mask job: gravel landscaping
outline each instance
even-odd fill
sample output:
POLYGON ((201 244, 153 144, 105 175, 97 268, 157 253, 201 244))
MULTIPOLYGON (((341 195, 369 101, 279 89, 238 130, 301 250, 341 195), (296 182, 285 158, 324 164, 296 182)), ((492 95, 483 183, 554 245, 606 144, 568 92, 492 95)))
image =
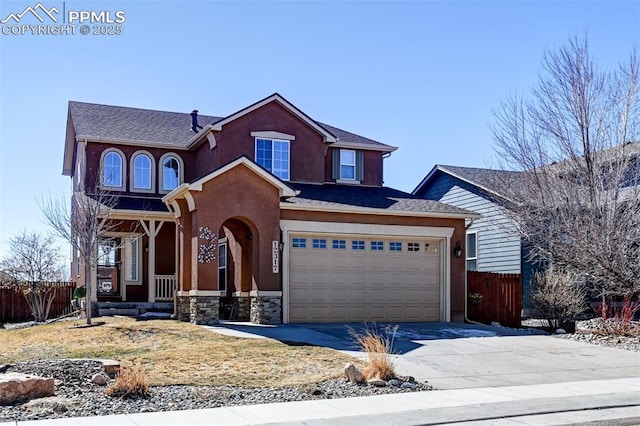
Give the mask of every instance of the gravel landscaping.
POLYGON ((602 319, 598 318, 589 320, 576 322, 576 332, 569 334, 556 334, 555 337, 564 339, 571 340, 619 349, 640 352, 640 326, 637 322, 633 323, 637 331, 637 335, 633 336, 608 335, 601 332, 602 326, 602 319))
POLYGON ((52 397, 42 398, 9 406, 0 406, 0 422, 103 415, 143 412, 152 412, 209 408, 227 406, 351 397, 395 393, 432 390, 431 386, 425 383, 413 383, 411 388, 400 386, 399 382, 394 386, 377 387, 369 385, 358 385, 350 383, 345 379, 335 379, 308 386, 259 388, 220 386, 157 386, 151 387, 150 397, 133 399, 108 397, 104 392, 105 387, 94 384, 90 379, 93 375, 102 371, 101 363, 92 361, 49 360, 15 364, 8 368, 6 372, 18 372, 56 378, 56 394, 52 397))

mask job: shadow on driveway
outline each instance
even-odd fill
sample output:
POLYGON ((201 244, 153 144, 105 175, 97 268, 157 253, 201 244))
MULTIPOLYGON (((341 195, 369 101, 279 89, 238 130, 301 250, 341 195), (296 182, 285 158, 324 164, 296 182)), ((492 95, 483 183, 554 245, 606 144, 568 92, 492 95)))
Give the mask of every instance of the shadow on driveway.
MULTIPOLYGON (((246 323, 222 322, 219 327, 231 331, 227 334, 235 335, 239 337, 263 337, 272 338, 288 344, 299 345, 303 344, 326 347, 343 351, 359 351, 360 349, 350 334, 350 330, 360 334, 364 328, 364 323, 296 324, 289 324, 273 326, 257 325, 246 323)), ((531 334, 513 329, 483 325, 456 323, 401 323, 397 324, 381 323, 374 324, 380 334, 392 337, 394 328, 396 327, 393 345, 394 353, 401 355, 423 346, 423 341, 477 337, 518 336, 531 334)))

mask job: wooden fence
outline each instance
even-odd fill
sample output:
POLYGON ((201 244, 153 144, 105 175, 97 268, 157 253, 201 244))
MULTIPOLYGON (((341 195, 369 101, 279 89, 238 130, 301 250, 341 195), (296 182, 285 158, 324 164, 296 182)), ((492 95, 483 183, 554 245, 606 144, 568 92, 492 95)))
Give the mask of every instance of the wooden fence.
POLYGON ((489 324, 493 322, 498 322, 502 325, 512 327, 521 327, 522 295, 522 280, 520 274, 503 274, 483 272, 467 271, 467 295, 478 294, 482 296, 481 301, 468 296, 468 316, 471 320, 489 324))
MULTIPOLYGON (((14 290, 12 286, 0 282, 0 324, 4 323, 30 321, 34 319, 29 307, 22 293, 14 290)), ((57 288, 55 297, 52 303, 49 318, 53 318, 72 312, 71 303, 73 291, 76 286, 76 282, 57 282, 52 284, 57 288)))

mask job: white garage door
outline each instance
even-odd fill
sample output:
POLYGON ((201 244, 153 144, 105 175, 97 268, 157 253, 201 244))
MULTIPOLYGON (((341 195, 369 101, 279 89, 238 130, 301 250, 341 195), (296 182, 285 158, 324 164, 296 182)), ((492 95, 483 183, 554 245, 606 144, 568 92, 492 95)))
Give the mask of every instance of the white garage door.
POLYGON ((423 321, 440 321, 441 252, 439 239, 419 239, 364 237, 321 235, 294 235, 289 236, 289 318, 290 322, 423 321))

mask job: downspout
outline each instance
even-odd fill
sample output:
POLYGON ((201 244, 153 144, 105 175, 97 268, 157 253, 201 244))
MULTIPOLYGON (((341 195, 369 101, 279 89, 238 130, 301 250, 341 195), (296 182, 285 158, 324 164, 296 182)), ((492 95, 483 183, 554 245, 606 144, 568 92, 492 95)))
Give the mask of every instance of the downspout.
MULTIPOLYGON (((466 269, 466 259, 465 261, 465 273, 464 277, 465 285, 465 299, 464 318, 464 322, 479 325, 487 325, 485 324, 468 319, 468 275, 466 269)), ((472 226, 474 222, 474 218, 471 218, 469 223, 465 227, 465 236, 467 230, 472 226)))

